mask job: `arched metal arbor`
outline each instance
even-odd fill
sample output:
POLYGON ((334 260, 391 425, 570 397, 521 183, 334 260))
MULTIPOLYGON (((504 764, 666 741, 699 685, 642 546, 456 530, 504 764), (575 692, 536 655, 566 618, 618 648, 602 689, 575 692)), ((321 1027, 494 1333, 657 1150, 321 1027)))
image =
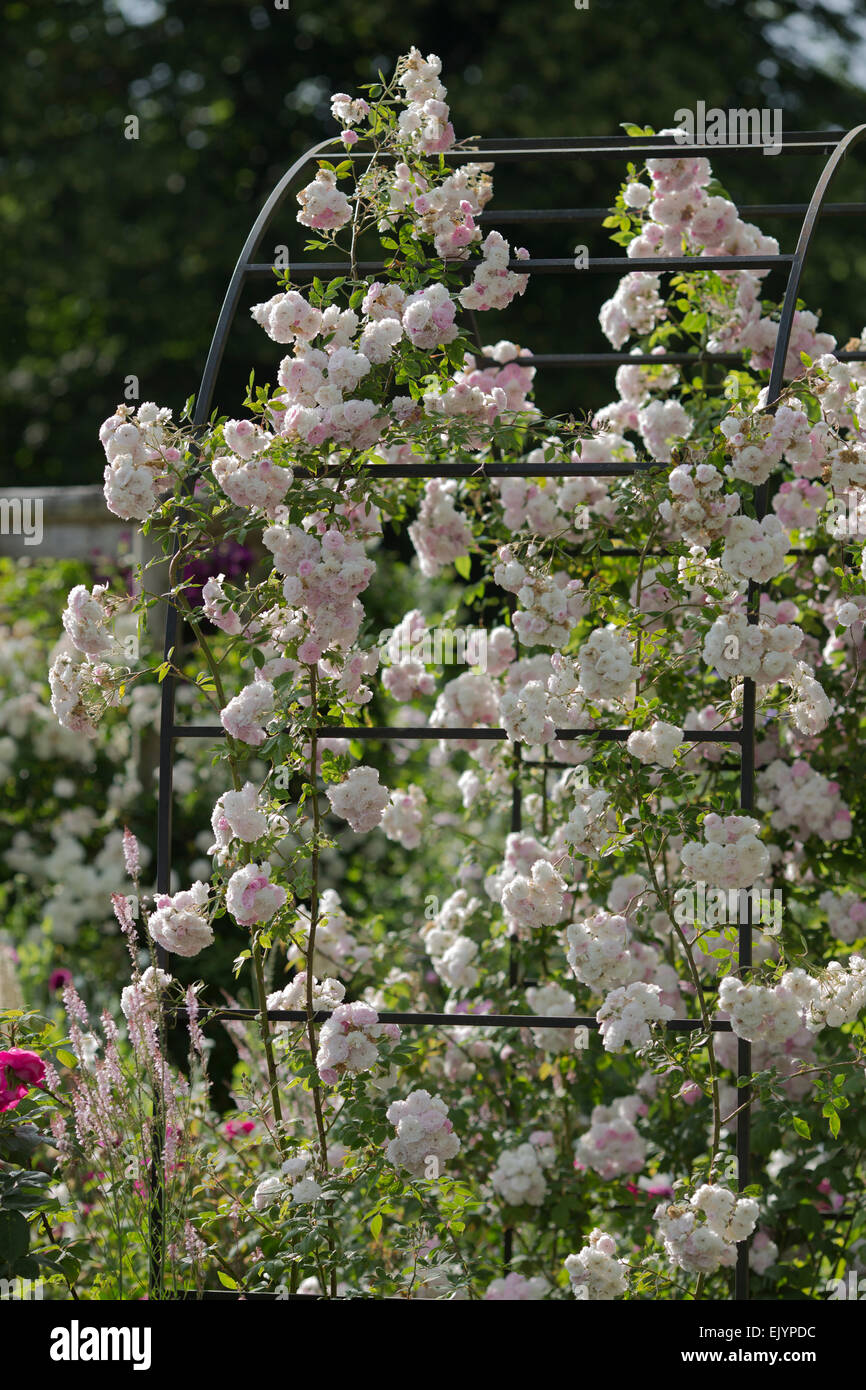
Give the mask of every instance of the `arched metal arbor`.
MULTIPOLYGON (((788 268, 787 283, 769 380, 768 407, 777 401, 785 379, 785 364, 802 274, 820 216, 864 215, 866 203, 827 203, 827 193, 846 155, 865 137, 866 124, 845 132, 788 132, 782 135, 780 157, 809 156, 826 160, 808 203, 751 205, 738 209, 744 215, 802 219, 794 253, 755 256, 634 258, 620 256, 589 259, 582 272, 617 277, 643 269, 658 274, 788 268)), ((442 156, 449 165, 476 161, 531 164, 592 160, 625 161, 639 157, 731 154, 743 157, 764 155, 760 144, 681 144, 671 136, 479 140, 442 156)), ((232 274, 212 340, 195 404, 193 427, 205 426, 211 411, 224 351, 247 279, 272 275, 274 265, 254 259, 277 213, 310 165, 337 149, 342 160, 368 161, 371 153, 360 145, 346 151, 337 137, 320 143, 297 160, 275 186, 251 229, 232 274)), ((224 739, 222 726, 176 724, 175 718, 175 678, 170 671, 162 682, 157 841, 157 892, 169 894, 172 859, 172 775, 175 743, 186 738, 224 739)), ((588 464, 430 465, 372 465, 365 472, 372 477, 621 477, 664 464, 609 462, 588 464)), ((380 1012, 381 1020, 415 1027, 550 1028, 599 1027, 594 1016, 556 1017, 380 1012)), ((661 353, 650 356, 607 352, 538 355, 521 358, 521 365, 569 369, 691 362, 732 366, 743 359, 737 353, 661 353)), ((732 731, 684 730, 685 742, 720 742, 739 749, 740 810, 753 812, 755 793, 755 684, 745 679, 741 727, 732 731)), ((321 724, 320 735, 371 740, 506 738, 504 729, 405 727, 343 727, 321 724)), ((601 222, 608 208, 586 209, 516 209, 481 213, 483 225, 601 222)), ((740 1111, 737 1133, 738 1187, 743 1190, 750 1182, 750 1110, 740 1111)), ((573 259, 516 259, 509 268, 531 275, 575 275, 573 259)), ((343 262, 292 262, 292 282, 303 287, 306 276, 329 280, 346 272, 343 262)), ((738 928, 738 968, 744 978, 752 967, 752 905, 750 895, 747 918, 738 928)), ((629 728, 556 730, 556 739, 626 740, 629 728)), ((750 1098, 751 1043, 738 1039, 738 1080, 743 1104, 750 1098)), ((749 1299, 748 1241, 738 1247, 734 1298, 749 1299)), ((177 644, 180 616, 176 605, 167 603, 163 658, 167 661, 177 644)), ((151 1211, 151 1259, 157 1259, 161 1210, 157 1201, 151 1211)), ((512 797, 511 830, 521 830, 521 787, 517 776, 512 797)), ((664 1025, 672 1032, 700 1031, 701 1019, 675 1018, 664 1025)), ((756 623, 762 587, 750 581, 748 595, 749 622, 756 623)), ((756 516, 761 519, 768 509, 769 481, 755 489, 756 516)), ((270 1010, 267 1017, 274 1021, 305 1022, 306 1012, 270 1010)), ((384 262, 358 262, 361 276, 385 270, 384 262)), ((257 1010, 218 1011, 220 1017, 254 1018, 257 1010)), ((839 360, 866 360, 866 351, 836 353, 839 360)), ((729 1021, 713 1020, 712 1031, 732 1031, 729 1021)), ((510 1232, 505 1231, 505 1263, 511 1259, 510 1232)), ((159 965, 165 969, 170 956, 158 946, 159 965)), ((183 1008, 172 1011, 178 1021, 188 1016, 183 1008)))

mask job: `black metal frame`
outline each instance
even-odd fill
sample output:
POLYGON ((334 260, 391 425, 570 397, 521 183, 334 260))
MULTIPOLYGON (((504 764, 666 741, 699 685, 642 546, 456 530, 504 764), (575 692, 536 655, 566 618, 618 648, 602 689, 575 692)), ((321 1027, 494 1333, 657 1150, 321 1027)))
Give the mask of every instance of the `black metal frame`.
MULTIPOLYGON (((767 409, 778 401, 785 376, 785 362, 804 265, 819 216, 863 215, 866 203, 829 204, 824 199, 845 155, 866 135, 866 124, 846 132, 787 132, 782 137, 780 156, 816 155, 828 157, 808 204, 763 204, 740 208, 741 214, 803 218, 793 254, 718 257, 590 258, 582 272, 621 276, 643 269, 657 274, 788 267, 788 278, 769 380, 767 409)), ((761 145, 683 144, 670 137, 616 137, 480 140, 445 153, 446 163, 600 159, 617 160, 683 155, 764 154, 761 145)), ((371 153, 359 145, 346 152, 338 138, 321 142, 296 161, 273 189, 247 237, 231 278, 214 333, 195 404, 192 427, 203 428, 209 417, 226 343, 247 277, 272 274, 274 266, 253 260, 264 235, 304 168, 336 150, 342 159, 365 161, 371 153)), ((157 892, 170 893, 172 850, 172 782, 174 742, 180 738, 225 738, 222 726, 175 724, 175 678, 170 671, 162 681, 157 838, 157 892)), ((372 465, 364 471, 369 477, 621 477, 661 465, 651 462, 528 465, 372 465)), ((599 1028, 595 1018, 381 1012, 381 1020, 412 1026, 495 1028, 599 1028)), ((751 814, 755 805, 755 684, 745 679, 741 727, 730 731, 684 730, 684 741, 698 743, 714 741, 738 745, 740 752, 740 810, 751 814)), ((743 361, 742 353, 637 355, 615 352, 595 354, 543 354, 520 358, 522 366, 588 367, 689 362, 726 365, 743 361)), ((365 739, 505 739, 504 729, 472 728, 343 727, 319 725, 320 736, 365 739)), ((533 210, 482 212, 483 224, 600 222, 609 209, 533 210)), ((750 1184, 750 1111, 747 1104, 739 1113, 737 1132, 738 1187, 750 1184)), ((573 259, 512 260, 511 269, 526 274, 574 274, 573 259)), ((738 926, 738 969, 746 977, 752 966, 752 904, 749 896, 746 920, 738 926)), ((346 272, 340 262, 293 262, 293 281, 314 275, 326 281, 346 272)), ((737 1064, 740 1106, 750 1101, 751 1044, 739 1039, 737 1064)), ((625 740, 629 728, 556 730, 557 739, 625 740)), ((738 1245, 734 1298, 749 1299, 748 1241, 738 1245)), ((175 603, 168 601, 163 655, 167 663, 178 639, 179 614, 175 603)), ((157 1197, 151 1212, 151 1261, 160 1259, 161 1200, 157 1197)), ((201 1018, 255 1019, 257 1009, 201 1009, 201 1018)), ((762 586, 750 581, 747 600, 749 622, 756 623, 762 586)), ((664 1025, 671 1033, 702 1030, 701 1019, 672 1019, 664 1025)), ((521 790, 519 776, 514 783, 511 829, 521 830, 521 790)), ((760 520, 768 510, 769 482, 755 489, 755 512, 760 520)), ((305 1011, 268 1010, 268 1019, 304 1023, 305 1011)), ((360 275, 384 270, 384 262, 359 262, 360 275)), ((866 351, 836 353, 840 360, 866 360, 866 351)), ((732 1031, 728 1021, 712 1020, 711 1031, 732 1031)), ((159 946, 158 961, 164 969, 170 956, 159 946)), ((178 1008, 173 1016, 184 1019, 188 1011, 178 1008)), ((315 1015, 317 1022, 330 1016, 325 1010, 315 1015)), ((506 1264, 511 1253, 506 1231, 506 1264)))

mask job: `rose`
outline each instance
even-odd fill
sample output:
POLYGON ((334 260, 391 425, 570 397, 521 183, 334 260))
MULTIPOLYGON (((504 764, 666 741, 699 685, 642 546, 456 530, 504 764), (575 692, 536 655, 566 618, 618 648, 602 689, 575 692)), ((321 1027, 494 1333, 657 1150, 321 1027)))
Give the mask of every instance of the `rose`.
POLYGON ((46 1068, 41 1058, 35 1053, 20 1048, 13 1048, 0 1052, 0 1111, 6 1111, 16 1107, 21 1099, 26 1096, 31 1086, 43 1087, 46 1068))

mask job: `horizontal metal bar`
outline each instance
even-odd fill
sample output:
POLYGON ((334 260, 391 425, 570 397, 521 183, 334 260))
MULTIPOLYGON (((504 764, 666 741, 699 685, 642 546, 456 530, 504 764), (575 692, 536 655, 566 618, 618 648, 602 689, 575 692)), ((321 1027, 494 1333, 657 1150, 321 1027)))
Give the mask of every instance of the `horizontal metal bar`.
MULTIPOLYGON (((522 367, 602 367, 624 365, 650 366, 671 365, 736 365, 744 362, 746 354, 742 352, 721 353, 671 352, 658 354, 644 353, 603 352, 593 353, 533 354, 513 359, 507 365, 514 363, 522 367)), ((840 351, 833 354, 838 361, 866 361, 866 351, 840 351)), ((504 364, 486 356, 473 353, 476 364, 501 370, 504 364)))
MULTIPOLYGON (((620 256, 606 257, 590 257, 577 269, 572 258, 510 259, 508 269, 523 274, 577 274, 595 273, 624 275, 641 271, 663 274, 670 273, 696 273, 710 270, 727 271, 783 268, 792 265, 793 255, 788 252, 771 255, 650 257, 644 258, 620 256)), ((250 262, 242 269, 245 275, 270 275, 276 270, 289 269, 293 279, 308 275, 325 281, 349 273, 349 262, 326 262, 302 261, 279 267, 269 262, 250 262)), ((393 261, 362 261, 356 263, 356 273, 361 276, 385 272, 393 261)), ((448 270, 461 275, 470 275, 479 262, 461 261, 448 264, 448 270)))
MULTIPOLYGON (((316 733, 320 737, 357 737, 374 740, 380 737, 387 738, 432 739, 444 737, 463 739, 508 739, 505 729, 488 727, 431 727, 409 726, 405 728, 394 726, 363 726, 356 728, 349 726, 319 726, 316 733)), ((567 741, 581 737, 590 737, 614 741, 625 740, 634 732, 634 728, 581 728, 577 729, 555 729, 553 737, 558 740, 567 741)), ((683 740, 690 742, 724 742, 739 743, 742 731, 692 731, 683 732, 683 740)))
MULTIPOLYGON (((316 730, 318 738, 354 738, 371 741, 382 740, 436 740, 447 738, 463 740, 505 740, 508 736, 506 730, 487 726, 471 727, 391 726, 331 726, 321 725, 316 730)), ((628 728, 602 729, 583 728, 579 729, 556 729, 553 737, 561 742, 582 737, 611 741, 626 740, 636 730, 628 728)), ((683 741, 696 743, 707 742, 740 743, 742 736, 741 730, 715 730, 711 731, 683 731, 683 741)), ((173 739, 188 737, 225 737, 225 731, 221 725, 174 725, 170 735, 173 739)))
MULTIPOLYGON (((596 1029, 601 1027, 595 1016, 539 1016, 475 1014, 412 1013, 377 1011, 380 1022, 410 1025, 501 1028, 508 1027, 522 1028, 529 1027, 561 1029, 580 1027, 596 1029)), ((222 1007, 202 1007, 196 1011, 196 1019, 201 1022, 209 1018, 237 1020, 254 1020, 261 1017, 261 1010, 222 1007)), ((265 1010, 265 1015, 270 1021, 305 1023, 309 1019, 305 1010, 265 1010)), ((673 1019, 665 1022, 665 1028, 671 1031, 701 1031, 704 1027, 702 1019, 673 1019)), ((732 1031, 731 1022, 711 1020, 710 1028, 717 1032, 732 1031)), ((169 1017, 187 1019, 190 1011, 185 1007, 166 1010, 169 1017)), ((313 1022, 323 1022, 330 1018, 333 1010, 314 1011, 313 1022)))
MULTIPOLYGON (((668 467, 668 464, 652 460, 639 460, 627 463, 622 462, 545 464, 521 464, 477 463, 437 465, 419 464, 390 465, 386 464, 364 466, 363 477, 396 478, 455 478, 544 477, 628 477, 641 472, 668 467)), ((346 477, 344 466, 336 465, 313 472, 304 468, 293 468, 295 478, 346 477)))
MULTIPOLYGON (((609 207, 579 209, 522 209, 486 210, 475 216, 475 222, 491 224, 509 223, 520 224, 565 224, 600 221, 611 215, 615 210, 609 207)), ((737 210, 740 217, 803 217, 810 206, 806 203, 786 204, 763 204, 738 206, 737 210)), ((866 203, 830 203, 823 206, 822 216, 866 215, 866 203)))
MULTIPOLYGON (((764 143, 702 143, 694 141, 677 142, 673 137, 652 136, 638 137, 615 136, 516 140, 506 139, 474 141, 444 152, 442 157, 447 164, 477 161, 517 162, 539 157, 571 159, 580 158, 615 159, 642 157, 676 158, 688 156, 751 155, 764 157, 764 143)), ((781 132, 779 154, 785 156, 830 154, 847 132, 808 133, 804 135, 781 132)), ((360 142, 349 150, 342 150, 339 155, 341 161, 369 161, 376 152, 360 142)), ((404 158, 403 153, 380 150, 376 156, 378 162, 392 163, 404 158)))

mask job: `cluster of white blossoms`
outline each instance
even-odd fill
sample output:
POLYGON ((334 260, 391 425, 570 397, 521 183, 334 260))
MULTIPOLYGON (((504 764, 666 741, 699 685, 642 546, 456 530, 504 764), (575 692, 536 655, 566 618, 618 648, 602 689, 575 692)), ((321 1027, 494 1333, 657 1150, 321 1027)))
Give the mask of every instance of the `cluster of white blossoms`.
POLYGON ((390 792, 390 800, 383 813, 381 821, 381 828, 388 839, 401 844, 407 850, 416 849, 421 842, 421 833, 427 801, 422 788, 412 784, 408 788, 390 792))
POLYGON ((203 612, 208 621, 231 636, 239 635, 243 626, 240 617, 233 609, 223 587, 225 575, 221 573, 217 576, 211 576, 204 584, 201 595, 203 612))
POLYGON ((531 747, 544 745, 554 737, 555 725, 548 712, 549 700, 546 688, 540 681, 530 681, 517 690, 506 691, 501 698, 499 704, 500 721, 511 742, 523 743, 531 747))
POLYGON ((654 1213, 668 1257, 672 1265, 694 1273, 707 1273, 735 1264, 737 1243, 746 1240, 755 1228, 759 1213, 758 1204, 750 1198, 740 1197, 718 1184, 704 1184, 686 1201, 660 1205, 654 1213), (701 1212, 706 1220, 699 1222, 701 1212))
POLYGON ((334 648, 347 652, 357 636, 363 614, 357 595, 368 586, 376 565, 365 553, 363 540, 330 525, 321 536, 310 534, 298 526, 278 523, 263 532, 263 543, 272 552, 276 569, 284 576, 283 595, 289 605, 303 615, 307 638, 298 648, 298 660, 309 664, 317 662, 325 651, 334 648))
POLYGON ((147 927, 152 938, 168 952, 186 957, 194 956, 214 941, 214 932, 205 914, 209 896, 209 886, 201 881, 197 881, 187 890, 182 890, 172 896, 159 894, 155 899, 156 911, 147 917, 147 927))
MULTIPOLYGON (((525 744, 530 747, 543 747, 554 739, 557 728, 568 729, 593 726, 595 718, 588 712, 586 694, 582 687, 576 661, 555 651, 550 657, 540 656, 517 662, 508 675, 508 687, 499 702, 500 720, 511 741, 525 744)), ((559 751, 564 760, 572 760, 578 751, 576 745, 565 744, 559 751)))
POLYGON ((567 959, 577 978, 595 993, 603 994, 631 983, 635 977, 635 962, 629 950, 631 935, 627 919, 600 908, 591 917, 569 924, 566 934, 568 947, 567 959))
POLYGON ((96 585, 89 592, 85 585, 77 585, 68 594, 67 605, 62 614, 62 621, 70 640, 75 648, 90 658, 102 656, 115 649, 116 643, 110 629, 110 615, 103 597, 107 591, 107 585, 96 585))
POLYGON ((321 1080, 327 1084, 336 1084, 345 1074, 358 1075, 375 1067, 379 1060, 378 1042, 383 1038, 395 1043, 401 1036, 400 1026, 392 1023, 382 1024, 375 1009, 363 1002, 338 1005, 322 1026, 319 1036, 316 1064, 321 1080))
POLYGON ((426 577, 435 577, 441 569, 469 551, 474 540, 471 524, 455 507, 456 481, 433 478, 426 483, 422 500, 416 519, 409 528, 409 534, 416 552, 422 574, 426 577))
POLYGON ((724 888, 746 888, 768 872, 770 864, 769 850, 758 838, 761 828, 760 823, 751 817, 730 815, 723 818, 714 812, 705 817, 702 828, 705 844, 695 841, 684 843, 681 852, 681 864, 687 876, 691 879, 724 888))
POLYGON ((798 625, 766 622, 750 623, 743 610, 720 614, 707 632, 703 647, 704 660, 725 679, 750 678, 761 686, 791 679, 796 667, 795 654, 802 644, 804 635, 798 625))
POLYGON ((770 825, 775 830, 788 830, 795 840, 804 841, 812 834, 828 842, 850 838, 852 831, 852 813, 841 798, 839 784, 813 769, 801 758, 790 764, 776 758, 758 774, 759 807, 770 811, 770 825))
POLYGON ((749 1266, 756 1273, 762 1276, 776 1261, 779 1254, 779 1248, 764 1230, 757 1230, 754 1235, 749 1248, 749 1266))
POLYGON ((404 88, 406 108, 398 117, 398 138, 410 144, 424 154, 437 154, 449 149, 454 142, 454 131, 449 119, 449 110, 444 100, 447 93, 439 78, 442 67, 441 59, 435 54, 428 54, 426 60, 413 45, 408 54, 400 59, 397 69, 399 84, 404 88))
POLYGON ((573 788, 574 801, 565 824, 558 832, 558 839, 571 850, 580 855, 593 856, 600 852, 616 827, 615 813, 609 805, 610 795, 607 791, 587 785, 573 788))
POLYGON ((866 1007, 866 959, 855 954, 849 957, 846 966, 834 959, 816 977, 799 968, 786 972, 773 987, 743 982, 731 976, 723 978, 719 990, 719 1004, 730 1016, 733 1031, 740 1037, 781 1047, 803 1027, 811 1033, 818 1033, 826 1027, 838 1027, 856 1020, 866 1007))
POLYGON ((789 402, 778 404, 774 412, 768 413, 759 409, 743 413, 735 407, 719 426, 727 441, 730 461, 724 470, 728 476, 756 487, 767 480, 784 457, 791 466, 807 464, 812 460, 814 445, 812 437, 814 428, 798 398, 791 398, 789 402))
POLYGON ((588 700, 597 701, 626 701, 631 693, 633 685, 639 673, 638 668, 632 665, 634 650, 626 632, 621 628, 610 625, 594 630, 586 641, 580 646, 576 660, 581 689, 588 700))
POLYGON ((613 1237, 596 1227, 590 1234, 589 1243, 576 1254, 569 1255, 564 1262, 572 1291, 578 1299, 589 1301, 610 1301, 625 1293, 627 1289, 628 1268, 624 1261, 616 1259, 616 1243, 613 1237))
POLYGON ((113 415, 103 422, 99 434, 108 461, 104 471, 104 493, 109 510, 123 519, 144 520, 155 507, 161 490, 168 484, 168 466, 179 461, 180 455, 176 449, 164 447, 165 427, 172 417, 169 408, 160 408, 151 402, 144 402, 136 410, 120 404, 113 415))
POLYGON ((276 696, 274 686, 268 681, 256 680, 242 689, 220 712, 220 719, 223 727, 230 736, 255 747, 263 743, 266 737, 266 726, 273 716, 276 696))
MULTIPOLYGON (((307 971, 299 971, 283 989, 273 992, 267 996, 266 1003, 268 1010, 291 1011, 305 1010, 307 1002, 307 971)), ((345 986, 339 981, 333 978, 326 978, 320 981, 314 977, 312 981, 312 1002, 314 1011, 334 1010, 343 1002, 345 995, 345 986)))
POLYGON ((755 1042, 762 1042, 771 1047, 784 1048, 787 1041, 795 1036, 802 1026, 802 990, 790 990, 788 976, 771 988, 752 983, 745 983, 733 976, 726 976, 719 985, 719 1006, 729 1017, 732 1029, 736 1036, 755 1042))
POLYGON ((466 923, 481 905, 479 899, 470 897, 465 889, 459 889, 446 900, 421 930, 421 936, 437 975, 448 988, 460 990, 473 988, 478 981, 479 972, 475 964, 479 951, 477 944, 465 932, 466 923))
POLYGON ((352 214, 350 200, 337 186, 337 176, 332 170, 319 169, 314 179, 296 195, 300 210, 297 215, 298 222, 305 226, 321 231, 336 231, 350 221, 352 214))
POLYGON ((551 925, 561 921, 565 910, 567 885, 557 870, 547 859, 541 858, 534 863, 528 875, 517 874, 502 887, 501 900, 506 923, 520 935, 545 925, 551 925))
POLYGON ((655 398, 651 400, 637 411, 637 429, 651 458, 657 461, 669 461, 672 457, 673 445, 679 440, 688 438, 692 432, 694 422, 679 401, 673 399, 663 400, 655 398))
MULTIPOLYGON (((494 165, 472 163, 461 166, 437 185, 431 186, 417 169, 412 169, 403 161, 398 161, 394 168, 394 176, 387 185, 390 204, 378 224, 380 232, 390 230, 394 225, 392 214, 403 214, 409 217, 413 237, 424 235, 433 238, 435 253, 443 259, 464 259, 468 256, 471 246, 481 240, 482 233, 475 220, 492 196, 493 186, 489 175, 494 165)), ((366 313, 371 312, 365 299, 363 307, 366 313)))
POLYGON ((548 1187, 538 1147, 527 1141, 513 1149, 505 1149, 500 1155, 490 1177, 494 1192, 508 1204, 514 1206, 525 1204, 538 1207, 543 1204, 548 1187))
POLYGON ((592 725, 592 719, 586 712, 586 698, 580 683, 580 676, 575 661, 559 652, 554 652, 550 658, 551 672, 547 679, 548 713, 556 726, 564 729, 592 725))
POLYGON ((450 342, 457 336, 456 306, 445 285, 437 282, 416 291, 407 297, 403 306, 402 321, 406 335, 416 348, 431 350, 450 342))
POLYGON ((731 518, 740 510, 740 500, 737 494, 723 492, 724 478, 720 471, 710 464, 678 464, 668 475, 667 484, 671 497, 659 503, 659 514, 675 533, 692 545, 707 547, 727 532, 731 518))
MULTIPOLYGON (((276 464, 265 452, 257 452, 248 457, 232 453, 218 455, 211 461, 211 470, 220 488, 235 505, 246 510, 254 509, 272 518, 284 500, 294 478, 293 470, 276 464)), ((270 442, 269 437, 262 445, 270 442)))
POLYGON ((282 1165, 279 1174, 266 1177, 259 1182, 253 1195, 253 1205, 256 1211, 264 1211, 277 1202, 283 1202, 288 1196, 294 1204, 299 1205, 317 1201, 323 1189, 316 1181, 305 1174, 312 1160, 310 1153, 300 1153, 286 1159, 282 1165))
POLYGON ((783 572, 790 543, 790 536, 775 515, 769 515, 758 521, 738 514, 730 519, 725 537, 725 545, 721 559, 722 569, 738 582, 754 581, 758 583, 765 583, 783 572))
POLYGON ((257 863, 251 862, 238 869, 230 876, 226 892, 226 908, 240 925, 249 926, 259 923, 267 923, 287 902, 286 890, 270 880, 270 862, 257 863))
MULTIPOLYGON (((438 696, 429 723, 434 727, 450 727, 495 726, 498 715, 497 688, 489 676, 469 671, 448 682, 438 696)), ((452 746, 443 740, 441 747, 446 751, 452 746)))
MULTIPOLYGON (((528 987, 524 993, 532 1014, 538 1017, 573 1017, 575 1010, 575 1004, 572 995, 560 985, 552 984, 528 987)), ((537 1027, 532 1030, 532 1038, 535 1046, 547 1052, 561 1054, 571 1050, 574 1040, 574 1032, 570 1029, 560 1029, 549 1027, 537 1027)))
POLYGON ((387 1157, 394 1166, 405 1170, 415 1177, 435 1178, 441 1175, 443 1163, 456 1156, 461 1147, 459 1137, 454 1133, 445 1102, 423 1089, 412 1091, 406 1099, 393 1102, 386 1111, 386 1118, 396 1126, 396 1135, 387 1145, 387 1157))
POLYGON ((380 786, 378 770, 365 766, 351 769, 344 781, 338 784, 330 784, 325 789, 333 813, 347 820, 352 830, 361 833, 371 830, 380 825, 391 795, 386 787, 380 786))
POLYGON ((683 744, 683 729, 664 721, 656 720, 648 730, 632 732, 626 742, 627 751, 644 764, 654 763, 669 768, 674 766, 674 756, 676 749, 683 744))
MULTIPOLYGON (((457 296, 464 309, 482 311, 507 308, 515 296, 524 294, 529 276, 515 273, 508 268, 511 255, 509 242, 497 231, 491 230, 482 243, 482 261, 474 269, 472 281, 457 296)), ((522 247, 515 252, 515 258, 519 260, 528 258, 527 250, 522 247)))
POLYGON ((420 610, 414 609, 408 611, 380 646, 381 656, 383 663, 382 684, 394 700, 409 702, 418 697, 432 694, 435 689, 435 677, 425 669, 427 656, 425 637, 428 631, 427 622, 420 610))
POLYGON ((826 728, 833 710, 833 705, 822 686, 805 664, 798 662, 789 680, 795 699, 791 704, 789 712, 793 723, 800 732, 811 737, 817 735, 826 728))
POLYGON ((637 981, 623 988, 618 988, 608 994, 596 1015, 600 1028, 600 1035, 607 1051, 616 1051, 627 1045, 639 1049, 651 1040, 651 1024, 666 1021, 674 1017, 674 1009, 662 1001, 662 990, 658 985, 637 981))
MULTIPOLYGON (((292 344, 296 342, 307 342, 321 333, 323 322, 322 312, 310 304, 296 289, 277 293, 268 300, 252 307, 251 316, 275 343, 292 344)), ((227 446, 242 459, 248 459, 267 445, 267 436, 245 430, 229 432, 227 425, 224 436, 227 446)))
POLYGON ((636 1118, 647 1114, 647 1104, 639 1094, 617 1100, 610 1106, 601 1105, 594 1107, 591 1113, 589 1130, 579 1136, 575 1150, 575 1168, 590 1169, 606 1180, 643 1170, 646 1158, 646 1145, 635 1125, 636 1118))
POLYGON ((809 985, 803 990, 807 1000, 803 1021, 809 1031, 818 1032, 826 1026, 838 1027, 856 1020, 866 1007, 866 958, 853 954, 847 959, 847 966, 834 960, 829 963, 818 979, 809 978, 809 985))
POLYGON ((149 966, 141 973, 140 977, 121 991, 120 1005, 123 1013, 129 1019, 142 1013, 153 1015, 158 1013, 162 991, 174 981, 172 975, 154 966, 149 966))
POLYGON ((818 904, 827 917, 827 921, 830 932, 837 940, 850 944, 866 935, 866 902, 851 892, 835 893, 826 889, 818 898, 818 904))
POLYGON ((120 702, 115 673, 107 663, 94 663, 87 659, 77 661, 66 651, 60 651, 49 669, 49 683, 51 694, 51 708, 62 728, 94 739, 98 735, 97 719, 106 706, 115 706, 120 702))
MULTIPOLYGON (((610 518, 612 507, 606 479, 583 477, 561 480, 510 477, 492 481, 502 506, 504 526, 512 533, 524 532, 533 538, 555 536, 563 540, 577 542, 596 517, 610 518)), ((553 451, 554 460, 589 463, 609 458, 615 448, 633 456, 633 450, 618 436, 607 434, 601 441, 582 439, 580 452, 566 448, 558 436, 548 437, 543 446, 530 450, 526 457, 527 464, 539 464, 539 472, 543 473, 553 451)), ((534 409, 523 394, 530 387, 535 368, 519 368, 519 352, 514 346, 503 342, 485 350, 488 357, 514 347, 515 360, 496 375, 496 383, 507 391, 509 410, 530 412, 534 409), (511 386, 524 388, 519 396, 511 386), (510 370, 515 374, 510 379, 506 375, 510 370)))
POLYGON ((550 646, 558 649, 565 646, 574 627, 587 611, 586 597, 580 581, 569 578, 565 571, 546 573, 528 569, 513 556, 509 547, 505 546, 498 551, 499 562, 494 569, 494 582, 517 596, 520 607, 513 615, 513 624, 520 640, 528 646, 550 646))
POLYGON ((546 1279, 538 1276, 529 1279, 513 1270, 503 1278, 492 1280, 484 1295, 484 1301, 537 1301, 544 1298, 549 1287, 546 1279))
POLYGON ((230 790, 222 794, 215 804, 211 819, 214 841, 207 852, 215 857, 217 863, 224 863, 229 856, 229 847, 235 838, 250 844, 267 834, 269 827, 268 817, 263 808, 265 804, 254 783, 247 781, 240 790, 230 790))
POLYGON ((599 316, 602 329, 614 348, 619 349, 631 335, 642 336, 649 333, 666 314, 665 306, 659 294, 660 276, 646 272, 633 272, 621 278, 614 296, 603 305, 599 316))

